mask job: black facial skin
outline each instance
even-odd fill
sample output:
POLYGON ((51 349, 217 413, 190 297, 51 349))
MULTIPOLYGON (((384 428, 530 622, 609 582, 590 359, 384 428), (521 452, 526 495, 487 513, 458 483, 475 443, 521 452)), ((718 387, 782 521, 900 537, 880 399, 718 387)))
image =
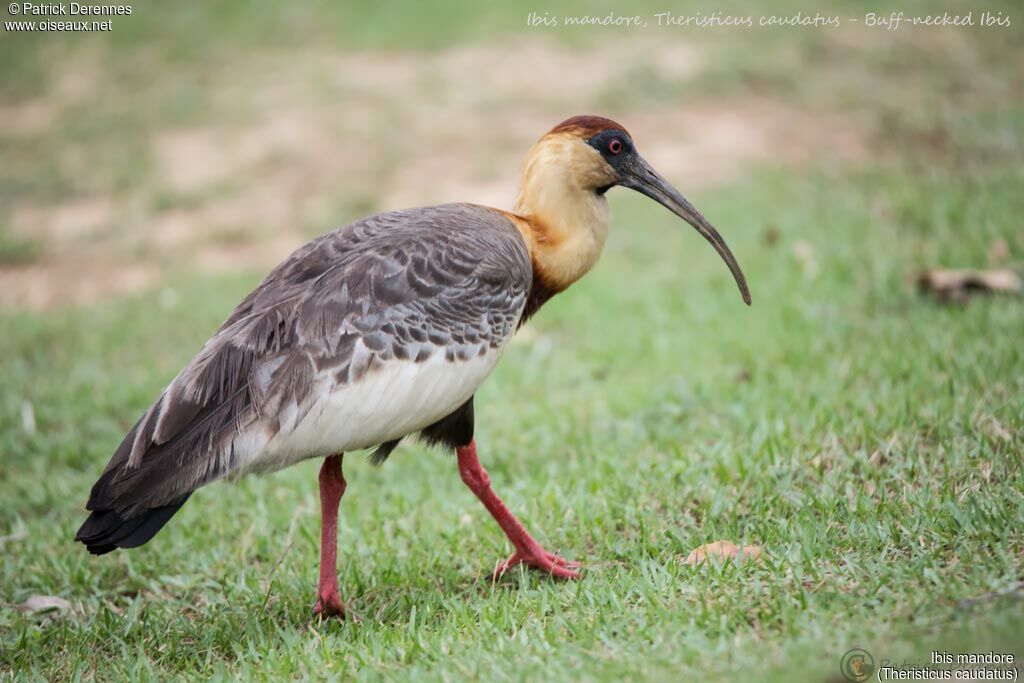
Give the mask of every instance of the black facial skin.
MULTIPOLYGON (((620 177, 624 175, 630 162, 630 157, 636 153, 631 139, 624 131, 613 129, 608 129, 586 140, 588 144, 598 151, 602 156, 618 173, 620 177), (610 148, 613 140, 618 140, 622 147, 617 154, 612 152, 610 148)), ((615 184, 599 187, 595 192, 602 195, 615 184)))

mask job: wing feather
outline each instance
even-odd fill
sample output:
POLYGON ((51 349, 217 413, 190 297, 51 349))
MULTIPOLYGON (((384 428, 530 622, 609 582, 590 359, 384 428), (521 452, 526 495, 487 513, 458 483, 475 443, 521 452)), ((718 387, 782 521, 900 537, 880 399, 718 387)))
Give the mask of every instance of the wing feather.
POLYGON ((529 258, 518 230, 499 212, 475 205, 456 204, 381 214, 340 228, 303 246, 270 273, 237 308, 191 362, 175 378, 125 438, 92 491, 88 510, 110 509, 127 518, 144 510, 174 504, 206 482, 237 472, 280 431, 293 429, 305 416, 319 394, 340 384, 360 382, 372 368, 392 361, 421 362, 439 353, 450 362, 467 361, 492 348, 500 349, 515 330, 533 279, 529 258))

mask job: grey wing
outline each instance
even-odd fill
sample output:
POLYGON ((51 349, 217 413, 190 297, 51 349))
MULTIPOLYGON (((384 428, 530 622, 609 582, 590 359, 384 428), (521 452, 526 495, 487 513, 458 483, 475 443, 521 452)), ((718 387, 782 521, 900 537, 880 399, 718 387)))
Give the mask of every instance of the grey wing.
POLYGON ((529 257, 519 231, 500 212, 473 205, 455 204, 381 214, 338 229, 302 247, 276 268, 239 306, 193 360, 177 376, 125 438, 92 491, 87 509, 111 509, 126 517, 183 500, 197 487, 239 470, 253 448, 259 448, 279 430, 300 421, 323 386, 358 382, 370 369, 392 361, 421 361, 441 353, 454 363, 505 343, 517 327, 533 277, 529 257))

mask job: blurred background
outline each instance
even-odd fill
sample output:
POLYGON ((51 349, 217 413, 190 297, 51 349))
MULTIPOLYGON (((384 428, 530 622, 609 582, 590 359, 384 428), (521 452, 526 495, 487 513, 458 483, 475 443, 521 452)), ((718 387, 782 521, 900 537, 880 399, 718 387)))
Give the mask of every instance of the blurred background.
MULTIPOLYGON (((755 306, 743 307, 727 270, 706 244, 659 207, 623 190, 612 191, 613 232, 600 266, 524 329, 480 399, 481 439, 494 445, 488 464, 516 507, 568 555, 607 562, 587 591, 644 595, 629 607, 599 603, 565 626, 545 624, 536 639, 488 653, 487 616, 474 613, 457 637, 474 653, 447 661, 437 653, 449 625, 428 627, 433 655, 369 629, 338 635, 372 672, 400 663, 496 677, 509 657, 527 657, 526 671, 571 673, 596 662, 592 675, 663 672, 741 672, 829 670, 847 648, 872 643, 922 654, 930 635, 891 624, 960 613, 962 601, 1012 590, 1024 576, 1020 460, 1024 420, 1020 300, 996 295, 949 307, 917 294, 916 273, 931 267, 1021 268, 1024 251, 1024 15, 1015 3, 908 2, 885 10, 859 2, 775 3, 769 8, 739 2, 472 4, 440 3, 133 3, 131 16, 112 16, 110 32, 0 32, 0 626, 6 630, 0 664, 63 679, 113 656, 115 673, 137 666, 154 675, 258 671, 286 627, 268 615, 244 636, 245 614, 265 611, 302 619, 315 560, 316 509, 314 465, 197 496, 149 548, 99 564, 70 543, 88 488, 126 429, 267 270, 308 239, 372 212, 463 200, 511 208, 524 152, 548 129, 571 114, 597 113, 624 123, 646 158, 700 207, 728 240, 749 278, 755 306), (692 576, 674 560, 720 536, 760 543, 776 563, 756 575, 692 576), (33 594, 63 595, 79 617, 70 625, 46 627, 17 607, 33 594), (169 652, 134 659, 151 637, 112 619, 143 605, 168 636, 169 652), (867 13, 972 16, 973 27, 866 26, 867 13), (630 578, 625 567, 647 562, 693 588, 646 591, 659 573, 630 578), (838 27, 757 26, 760 16, 790 17, 839 16, 838 27), (640 16, 645 26, 564 26, 564 16, 640 16), (717 17, 752 16, 754 27, 697 26, 717 17), (657 26, 665 12, 699 19, 689 26, 657 26), (191 620, 222 624, 201 637, 181 625, 191 620), (561 25, 528 26, 531 11, 561 25), (252 571, 235 583, 239 562, 252 571), (53 662, 54 650, 78 655, 53 662), (241 638, 259 657, 237 650, 241 638)), ((381 470, 355 465, 353 495, 341 532, 363 564, 341 569, 354 598, 375 624, 406 624, 418 605, 467 614, 490 594, 465 582, 502 547, 445 459, 413 448, 381 470), (437 580, 458 597, 437 598, 437 580)), ((512 590, 490 607, 533 619, 512 590)), ((330 661, 352 675, 354 665, 308 649, 298 667, 330 661)), ((554 605, 580 598, 534 582, 554 605)), ((3 20, 74 19, 4 15, 3 20)))
MULTIPOLYGON (((217 3, 183 7, 136 6, 131 17, 114 17, 110 33, 3 33, 1 198, 0 303, 39 310, 68 303, 85 303, 159 284, 166 270, 181 267, 204 272, 264 268, 309 237, 372 211, 456 200, 511 205, 523 153, 551 125, 577 112, 597 112, 622 120, 657 167, 690 193, 725 184, 751 169, 859 168, 866 162, 902 162, 922 168, 993 161, 1018 151, 1009 108, 1016 98, 1019 34, 1015 27, 968 30, 915 27, 894 30, 864 26, 865 5, 836 3, 814 12, 786 2, 770 14, 843 16, 839 28, 657 27, 658 3, 629 5, 649 23, 646 29, 589 26, 527 27, 528 15, 625 16, 626 7, 587 8, 586 3, 465 9, 461 4, 389 3, 357 11, 332 2, 283 9, 271 3, 217 3), (981 109, 995 120, 964 126, 981 109)), ((762 16, 746 4, 673 6, 676 17, 762 16)), ((727 235, 752 227, 725 225, 727 235)))

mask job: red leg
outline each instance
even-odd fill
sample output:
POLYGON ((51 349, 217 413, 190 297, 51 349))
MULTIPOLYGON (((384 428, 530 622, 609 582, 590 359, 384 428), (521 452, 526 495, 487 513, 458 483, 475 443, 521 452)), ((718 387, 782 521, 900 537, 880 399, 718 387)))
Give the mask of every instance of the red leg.
POLYGON ((314 610, 315 614, 327 617, 334 616, 345 617, 346 609, 340 598, 338 587, 336 562, 337 558, 337 528, 339 503, 346 489, 346 483, 342 471, 342 454, 327 457, 324 461, 319 474, 319 487, 322 519, 321 538, 321 552, 317 601, 314 610))
POLYGON ((462 479, 484 505, 501 527, 517 551, 495 570, 494 578, 497 578, 516 565, 521 564, 543 570, 556 577, 571 579, 579 579, 578 563, 568 561, 554 554, 548 552, 532 537, 491 488, 489 476, 478 460, 475 443, 471 441, 468 445, 457 449, 459 471, 462 479))

